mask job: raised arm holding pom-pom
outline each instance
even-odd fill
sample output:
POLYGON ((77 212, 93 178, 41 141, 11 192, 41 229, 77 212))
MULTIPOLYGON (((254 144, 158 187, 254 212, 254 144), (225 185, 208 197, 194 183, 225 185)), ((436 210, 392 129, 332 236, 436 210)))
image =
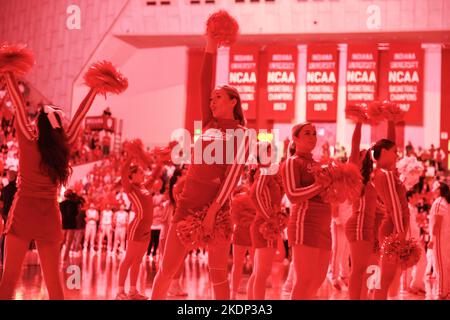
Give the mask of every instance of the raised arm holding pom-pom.
MULTIPOLYGON (((194 242, 203 241, 203 245, 208 247, 210 276, 216 299, 229 299, 230 295, 227 277, 227 253, 231 234, 232 226, 229 203, 231 191, 236 187, 248 156, 248 139, 238 140, 237 134, 227 139, 221 138, 215 142, 223 143, 223 150, 230 150, 228 143, 234 142, 232 149, 234 154, 221 163, 207 159, 201 163, 192 163, 186 175, 185 184, 177 202, 177 206, 167 238, 164 256, 153 286, 152 299, 165 299, 170 280, 181 265, 186 254, 192 245, 192 234, 196 235, 194 242)), ((208 147, 214 141, 213 137, 224 137, 227 130, 245 133, 245 119, 239 94, 235 88, 225 85, 213 89, 214 59, 219 45, 231 45, 236 39, 238 28, 236 21, 225 11, 219 11, 211 16, 206 25, 206 44, 201 73, 201 88, 200 95, 203 132, 196 142, 196 148, 203 150, 208 147)))
POLYGON ((0 300, 13 298, 16 283, 18 279, 25 254, 28 249, 30 240, 36 242, 50 299, 65 299, 60 275, 60 244, 63 238, 61 219, 57 197, 59 188, 67 183, 71 172, 69 161, 70 153, 70 145, 74 143, 82 121, 93 101, 98 90, 117 87, 115 81, 111 81, 111 68, 106 72, 87 73, 97 81, 81 104, 67 130, 63 126, 63 115, 62 111, 52 106, 44 105, 40 106, 35 127, 30 124, 24 101, 17 84, 16 76, 26 74, 34 66, 34 54, 23 45, 1 45, 0 50, 0 76, 4 77, 7 90, 16 111, 16 118, 15 125, 18 133, 19 157, 18 187, 13 208, 11 210, 6 230, 6 256, 4 272, 0 285, 0 300), (107 87, 101 84, 108 83, 107 87))

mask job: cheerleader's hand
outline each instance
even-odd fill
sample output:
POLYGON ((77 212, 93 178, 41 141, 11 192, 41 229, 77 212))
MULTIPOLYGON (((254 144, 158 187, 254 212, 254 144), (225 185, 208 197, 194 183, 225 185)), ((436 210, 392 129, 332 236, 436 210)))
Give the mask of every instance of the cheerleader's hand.
POLYGON ((428 241, 428 247, 427 245, 428 249, 434 249, 434 242, 432 239, 429 243, 428 241))
POLYGON ((218 47, 219 47, 219 41, 210 35, 208 34, 206 37, 207 41, 205 50, 210 53, 214 53, 216 52, 218 47))
POLYGON ((209 239, 212 237, 214 228, 215 216, 207 215, 203 221, 202 224, 203 231, 204 237, 209 239))
POLYGON ((406 239, 406 233, 404 232, 399 232, 398 235, 399 239, 404 240, 406 239))
POLYGON ((205 217, 202 224, 203 228, 204 228, 205 234, 212 235, 214 227, 215 219, 217 213, 220 208, 220 205, 215 202, 213 202, 209 208, 205 217))
POLYGON ((322 168, 320 173, 316 175, 316 177, 315 182, 324 188, 324 189, 328 187, 332 182, 332 181, 329 169, 327 168, 322 168))

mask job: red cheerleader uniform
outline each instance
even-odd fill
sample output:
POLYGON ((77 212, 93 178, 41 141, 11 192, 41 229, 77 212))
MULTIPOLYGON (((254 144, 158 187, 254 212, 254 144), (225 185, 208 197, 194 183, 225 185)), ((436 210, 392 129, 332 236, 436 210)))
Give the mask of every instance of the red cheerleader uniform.
POLYGON ((284 194, 281 176, 278 171, 278 165, 272 165, 271 170, 268 168, 261 168, 252 186, 251 197, 257 212, 255 219, 251 226, 251 232, 252 246, 255 248, 266 248, 268 247, 277 248, 277 240, 269 241, 265 238, 261 232, 261 227, 264 223, 274 219, 279 219, 276 215, 280 214, 281 203, 282 195, 284 194), (264 171, 270 171, 277 174, 270 174, 264 171))
POLYGON ((249 141, 248 137, 241 138, 227 131, 235 132, 239 128, 243 134, 247 129, 241 126, 237 120, 213 119, 209 104, 211 94, 213 66, 213 54, 205 53, 202 69, 202 118, 204 125, 202 134, 195 143, 192 161, 187 172, 183 189, 177 202, 177 207, 172 221, 176 223, 197 211, 209 206, 214 202, 218 203, 221 207, 229 207, 229 199, 232 191, 236 186, 239 180, 249 153, 249 141), (206 153, 215 156, 216 160, 211 163, 202 156, 206 153), (223 155, 218 154, 221 148, 215 148, 218 144, 222 146, 223 155), (235 150, 232 155, 228 150, 235 150))
POLYGON ((135 217, 129 226, 127 231, 128 237, 128 241, 150 241, 151 229, 152 224, 153 220, 153 198, 149 191, 144 187, 137 186, 132 183, 125 191, 128 197, 131 202, 135 212, 135 217))
POLYGON ((280 170, 283 177, 284 189, 288 198, 291 202, 291 212, 288 225, 288 240, 291 245, 304 245, 327 250, 331 250, 332 243, 330 226, 331 224, 331 205, 324 202, 320 195, 315 195, 322 187, 314 184, 314 177, 310 169, 318 163, 313 160, 311 153, 299 153, 287 159, 280 170))
POLYGON ((400 181, 396 173, 383 169, 376 169, 374 181, 377 192, 386 209, 386 214, 385 214, 381 224, 379 233, 380 235, 379 239, 382 240, 386 237, 394 233, 403 233, 408 230, 409 222, 409 210, 406 195, 406 190, 404 186, 400 181))
POLYGON ((372 179, 370 179, 364 189, 364 194, 353 202, 352 209, 353 207, 352 216, 346 221, 346 235, 349 242, 362 241, 367 241, 374 242, 374 231, 375 215, 377 204, 377 194, 372 179))
MULTIPOLYGON (((16 111, 15 126, 18 138, 19 152, 19 168, 17 185, 18 189, 13 202, 5 231, 21 238, 32 240, 52 242, 61 242, 63 238, 61 215, 57 198, 59 186, 53 182, 47 174, 41 170, 41 156, 37 144, 38 134, 28 121, 25 104, 18 88, 15 78, 12 74, 5 74, 7 89, 16 111)), ((69 143, 74 143, 83 118, 95 98, 95 92, 91 91, 83 101, 71 122, 66 133, 69 143)))
POLYGON ((250 226, 256 216, 256 212, 252 202, 248 193, 247 192, 236 195, 232 201, 231 214, 234 225, 234 228, 232 240, 233 244, 245 247, 251 247, 252 243, 250 233, 250 226))

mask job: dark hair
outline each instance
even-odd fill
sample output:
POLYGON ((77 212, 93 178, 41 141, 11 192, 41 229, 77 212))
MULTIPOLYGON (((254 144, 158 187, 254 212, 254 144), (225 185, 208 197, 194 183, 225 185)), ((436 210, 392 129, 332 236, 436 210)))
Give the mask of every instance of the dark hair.
POLYGON ((256 168, 253 168, 249 170, 249 175, 248 173, 249 181, 252 185, 253 184, 255 180, 255 177, 257 170, 256 168))
POLYGON ((439 189, 440 191, 440 196, 446 199, 447 202, 450 203, 450 191, 449 186, 445 183, 440 183, 439 189))
POLYGON ((395 146, 395 144, 393 141, 386 139, 381 139, 375 143, 372 147, 368 149, 362 163, 361 170, 361 174, 363 178, 363 186, 367 185, 368 181, 370 180, 370 176, 373 170, 373 162, 371 153, 373 152, 373 157, 375 160, 379 160, 382 150, 388 150, 395 146))
POLYGON ((417 194, 417 191, 416 191, 412 189, 406 192, 406 197, 409 202, 409 200, 410 198, 416 194, 417 194))
POLYGON ((240 125, 245 126, 246 124, 246 120, 243 111, 241 103, 241 101, 239 93, 235 88, 227 85, 222 86, 218 87, 226 92, 230 99, 236 99, 236 103, 233 110, 233 115, 235 120, 238 120, 240 125))
POLYGON ((131 179, 133 175, 137 173, 138 171, 138 166, 136 165, 131 165, 129 168, 129 178, 131 179))
POLYGON ((37 125, 39 132, 39 136, 37 142, 38 147, 41 157, 41 161, 40 166, 42 171, 46 173, 51 178, 52 182, 61 185, 66 184, 70 175, 72 170, 69 164, 70 150, 67 137, 62 127, 62 122, 58 113, 53 113, 61 128, 53 128, 51 125, 46 113, 42 110, 39 111, 37 125))
POLYGON ((175 185, 177 182, 178 178, 182 176, 182 168, 176 168, 172 176, 169 180, 169 199, 172 205, 174 205, 177 203, 173 194, 173 189, 175 185))

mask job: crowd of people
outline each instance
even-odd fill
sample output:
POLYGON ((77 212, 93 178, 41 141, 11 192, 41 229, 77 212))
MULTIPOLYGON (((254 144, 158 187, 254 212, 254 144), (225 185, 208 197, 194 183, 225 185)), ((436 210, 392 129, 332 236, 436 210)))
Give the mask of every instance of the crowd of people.
MULTIPOLYGON (((65 191, 63 202, 57 203, 58 188, 67 184, 70 173, 70 157, 79 135, 81 123, 98 93, 121 93, 128 84, 118 72, 104 72, 105 62, 92 66, 86 77, 90 90, 68 125, 63 125, 61 111, 51 106, 41 106, 34 124, 30 123, 13 71, 0 73, 14 107, 20 183, 16 189, 5 226, 4 268, 0 286, 0 299, 10 299, 13 295, 25 254, 32 239, 36 244, 50 299, 63 299, 60 256, 64 267, 72 256, 83 254, 120 256, 117 299, 143 300, 148 298, 136 287, 140 263, 147 253, 159 261, 150 299, 165 299, 182 271, 185 259, 190 252, 201 249, 207 252, 209 276, 214 299, 236 299, 242 276, 242 264, 248 252, 253 266, 246 292, 248 299, 265 299, 267 282, 277 253, 286 251, 286 258, 290 261, 289 274, 284 287, 292 299, 314 299, 327 277, 337 291, 347 287, 350 299, 384 299, 397 297, 402 278, 404 288, 414 294, 424 294, 426 275, 437 278, 437 299, 448 299, 450 292, 448 251, 450 220, 448 205, 450 196, 446 174, 431 175, 426 167, 411 188, 406 188, 397 171, 398 153, 395 134, 395 120, 387 114, 388 128, 386 139, 379 140, 366 150, 361 149, 361 126, 367 115, 362 112, 353 117, 356 123, 350 155, 340 152, 335 157, 352 168, 361 181, 355 198, 339 201, 330 193, 336 182, 331 168, 312 158, 317 142, 316 127, 310 122, 295 124, 292 128, 289 144, 279 164, 273 160, 277 150, 269 143, 258 142, 250 165, 250 140, 228 135, 228 130, 245 131, 245 120, 238 91, 229 85, 212 89, 214 58, 220 42, 209 34, 201 71, 202 87, 201 111, 204 131, 194 145, 204 152, 219 144, 226 150, 234 150, 231 162, 227 153, 221 161, 204 161, 175 166, 171 160, 174 143, 147 151, 139 139, 125 142, 119 155, 103 151, 106 158, 82 179, 65 191), (384 243, 395 236, 401 242, 414 237, 423 253, 413 267, 406 268, 383 253, 384 243), (368 286, 369 270, 374 267, 380 270, 379 283, 368 286), (228 265, 231 250, 233 257, 231 276, 228 265), (114 81, 102 83, 106 77, 114 77, 114 81), (129 276, 130 287, 124 287, 129 276)), ((435 150, 431 159, 428 152, 415 155, 444 172, 439 153, 435 150)), ((14 176, 9 169, 8 184, 3 190, 4 206, 11 201, 14 176)), ((406 155, 411 156, 414 152, 408 144, 406 155)), ((7 66, 0 66, 0 70, 8 70, 7 66)))

